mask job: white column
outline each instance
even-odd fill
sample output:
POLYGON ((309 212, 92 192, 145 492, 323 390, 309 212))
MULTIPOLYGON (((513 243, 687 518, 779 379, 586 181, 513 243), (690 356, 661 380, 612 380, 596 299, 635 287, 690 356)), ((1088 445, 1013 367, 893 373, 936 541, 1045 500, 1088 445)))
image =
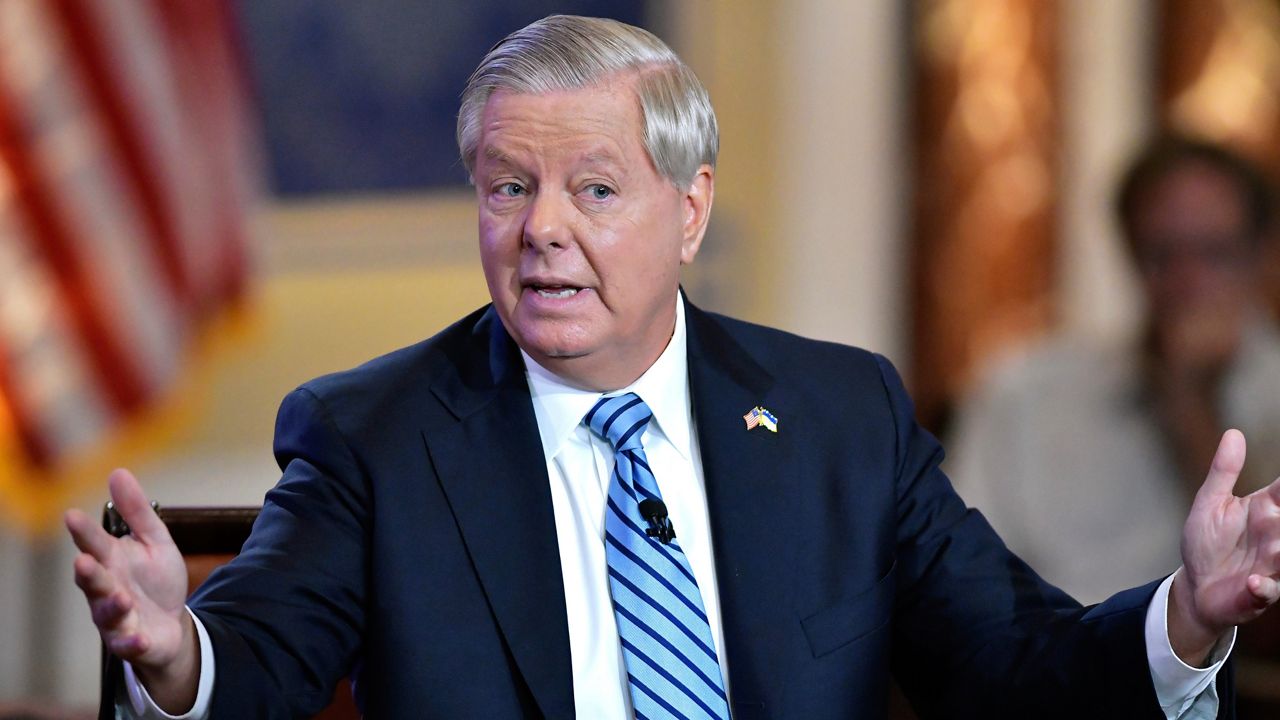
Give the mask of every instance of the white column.
POLYGON ((1141 310, 1137 281, 1120 241, 1111 201, 1120 172, 1153 126, 1155 13, 1149 1, 1119 2, 1112 0, 1071 0, 1058 5, 1063 13, 1064 51, 1062 67, 1063 133, 1059 301, 1066 330, 1093 335, 1112 336, 1132 330, 1141 310))
POLYGON ((905 323, 907 296, 903 207, 909 161, 903 100, 906 92, 905 37, 906 6, 893 0, 860 0, 856 2, 782 2, 778 11, 781 57, 777 183, 781 197, 774 241, 777 272, 770 292, 784 306, 779 314, 782 327, 810 336, 862 345, 903 361, 907 338, 905 323))

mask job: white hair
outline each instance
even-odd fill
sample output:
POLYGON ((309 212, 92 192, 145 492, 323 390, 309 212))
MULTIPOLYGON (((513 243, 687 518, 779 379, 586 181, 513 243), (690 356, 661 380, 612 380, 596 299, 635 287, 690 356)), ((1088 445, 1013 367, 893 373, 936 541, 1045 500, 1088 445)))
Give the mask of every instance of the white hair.
POLYGON ((508 35, 487 53, 463 90, 457 126, 457 138, 462 160, 469 173, 473 172, 481 130, 481 115, 491 94, 498 89, 534 94, 587 87, 604 82, 610 76, 632 72, 643 118, 643 144, 657 171, 679 188, 688 187, 701 164, 715 166, 719 143, 717 123, 706 90, 694 74, 667 45, 648 31, 613 20, 553 14, 508 35))

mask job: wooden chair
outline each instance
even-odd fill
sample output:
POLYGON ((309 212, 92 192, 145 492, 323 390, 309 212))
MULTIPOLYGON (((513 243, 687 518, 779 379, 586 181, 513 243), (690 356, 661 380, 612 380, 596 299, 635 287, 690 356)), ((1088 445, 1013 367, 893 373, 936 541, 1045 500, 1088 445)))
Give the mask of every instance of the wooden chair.
MULTIPOLYGON (((213 570, 237 556, 261 509, 256 507, 161 507, 152 503, 155 510, 167 527, 186 563, 189 589, 195 590, 213 570)), ((102 681, 98 719, 115 720, 115 692, 122 681, 123 664, 103 647, 102 652, 102 681)), ((350 682, 339 682, 330 706, 316 716, 317 720, 357 720, 361 717, 352 698, 350 682)), ((115 537, 121 537, 130 531, 111 502, 107 502, 103 512, 103 527, 115 537)))

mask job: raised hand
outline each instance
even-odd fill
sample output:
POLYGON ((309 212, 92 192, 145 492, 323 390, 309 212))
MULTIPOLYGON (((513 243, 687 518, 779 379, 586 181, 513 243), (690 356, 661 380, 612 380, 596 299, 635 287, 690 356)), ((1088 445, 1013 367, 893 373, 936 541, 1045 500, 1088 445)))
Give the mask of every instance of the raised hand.
POLYGON ((110 494, 118 511, 131 529, 131 535, 115 539, 82 511, 69 510, 63 518, 74 542, 82 552, 74 561, 75 581, 87 598, 92 617, 108 650, 129 662, 158 705, 169 712, 185 712, 194 702, 199 672, 199 649, 194 626, 184 607, 187 591, 187 578, 183 560, 166 527, 152 510, 137 480, 126 470, 116 470, 108 479, 110 494))
POLYGON ((1222 438, 1203 486, 1198 492, 1183 531, 1181 550, 1183 565, 1170 593, 1169 628, 1174 651, 1190 664, 1200 664, 1221 635, 1230 628, 1257 618, 1280 598, 1280 479, 1245 497, 1235 497, 1232 492, 1245 460, 1245 440, 1239 431, 1229 430, 1222 438))

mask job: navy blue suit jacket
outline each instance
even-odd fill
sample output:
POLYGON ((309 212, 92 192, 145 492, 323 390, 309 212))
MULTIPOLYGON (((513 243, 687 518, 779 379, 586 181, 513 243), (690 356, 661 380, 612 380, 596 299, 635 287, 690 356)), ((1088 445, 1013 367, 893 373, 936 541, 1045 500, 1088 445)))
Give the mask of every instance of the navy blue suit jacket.
MULTIPOLYGON (((1142 623, 1155 582, 1087 609, 1043 581, 1007 550, 980 514, 966 509, 939 468, 941 448, 914 420, 912 406, 893 367, 877 355, 716 316, 687 305, 690 392, 705 474, 734 718, 877 718, 885 715, 891 672, 924 716, 955 718, 1160 718, 1145 657, 1142 623), (779 418, 778 433, 746 430, 742 415, 760 404, 779 418)), ((574 710, 566 615, 548 478, 521 357, 492 309, 482 309, 427 341, 300 387, 281 405, 275 448, 284 471, 239 559, 213 575, 191 602, 212 636, 216 663, 213 718, 299 717, 321 709, 338 679, 349 673, 369 718, 569 718, 574 710)))

